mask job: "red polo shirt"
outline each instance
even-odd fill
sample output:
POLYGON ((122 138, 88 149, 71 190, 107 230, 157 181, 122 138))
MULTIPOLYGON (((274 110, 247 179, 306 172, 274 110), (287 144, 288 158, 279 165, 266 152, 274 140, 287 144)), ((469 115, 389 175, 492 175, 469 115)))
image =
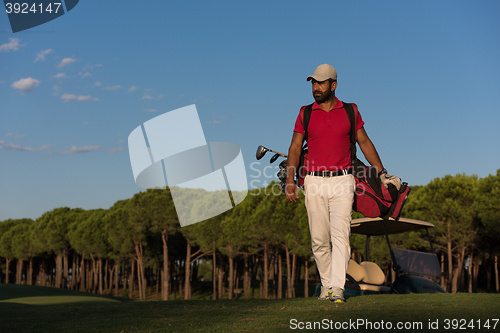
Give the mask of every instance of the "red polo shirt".
MULTIPOLYGON (((306 171, 336 170, 349 168, 351 166, 350 143, 350 123, 342 101, 336 99, 336 104, 329 112, 323 111, 315 101, 312 107, 312 111, 308 127, 308 140, 307 140, 309 155, 309 164, 306 171)), ((305 134, 303 123, 303 118, 305 107, 304 105, 300 110, 295 125, 294 132, 305 134)), ((357 105, 353 103, 356 120, 356 132, 363 127, 364 123, 358 110, 357 105)))

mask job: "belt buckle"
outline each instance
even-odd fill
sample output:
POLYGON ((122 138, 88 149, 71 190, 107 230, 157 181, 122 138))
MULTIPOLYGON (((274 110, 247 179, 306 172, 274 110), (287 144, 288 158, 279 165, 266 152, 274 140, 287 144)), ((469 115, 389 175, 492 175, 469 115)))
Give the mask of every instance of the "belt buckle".
POLYGON ((325 170, 324 170, 322 171, 321 172, 323 179, 325 176, 325 170))

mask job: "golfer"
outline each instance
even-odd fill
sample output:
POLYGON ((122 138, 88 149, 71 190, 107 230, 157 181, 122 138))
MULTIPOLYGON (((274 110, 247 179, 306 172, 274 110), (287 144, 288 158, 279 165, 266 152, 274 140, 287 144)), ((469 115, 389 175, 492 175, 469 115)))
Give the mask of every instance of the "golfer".
MULTIPOLYGON (((298 190, 294 181, 294 176, 298 165, 303 143, 307 139, 309 163, 304 181, 305 195, 305 204, 307 209, 312 243, 312 251, 315 258, 322 285, 321 293, 318 299, 328 299, 332 302, 345 302, 343 293, 350 254, 349 242, 351 218, 355 189, 350 149, 350 123, 342 101, 334 96, 337 85, 337 72, 331 65, 324 64, 317 67, 312 75, 307 77, 307 81, 312 81, 312 92, 315 100, 307 130, 308 134, 306 138, 303 123, 305 105, 301 108, 295 124, 294 132, 288 154, 286 189, 286 198, 293 203, 298 197, 298 190)), ((363 128, 364 123, 356 105, 352 103, 356 117, 356 138, 360 148, 368 162, 377 169, 384 184, 392 182, 392 176, 387 175, 376 149, 363 128)))

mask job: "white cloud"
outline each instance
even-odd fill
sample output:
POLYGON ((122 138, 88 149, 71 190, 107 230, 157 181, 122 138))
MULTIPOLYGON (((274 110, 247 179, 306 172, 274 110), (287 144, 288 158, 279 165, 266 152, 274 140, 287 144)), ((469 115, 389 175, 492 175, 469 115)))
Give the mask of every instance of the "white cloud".
POLYGON ((93 75, 91 73, 87 71, 88 72, 82 73, 83 72, 79 72, 79 74, 81 77, 82 78, 88 77, 93 75))
POLYGON ((6 142, 4 140, 0 140, 0 144, 4 144, 6 142))
POLYGON ((54 51, 51 49, 46 49, 48 50, 43 50, 38 53, 37 52, 37 56, 34 61, 35 62, 42 60, 40 61, 45 61, 45 56, 54 51))
POLYGON ((76 61, 76 59, 75 58, 71 58, 67 57, 68 58, 64 58, 57 66, 57 68, 61 68, 70 64, 76 61))
POLYGON ((22 44, 19 44, 20 39, 16 38, 9 38, 9 43, 7 43, 0 45, 0 52, 3 52, 16 51, 21 47, 27 44, 20 45, 22 44))
POLYGON ((93 86, 91 87, 97 87, 101 86, 101 82, 95 82, 93 86))
POLYGON ((145 111, 150 112, 156 112, 159 110, 155 109, 145 109, 145 111))
POLYGON ((119 90, 123 88, 119 85, 115 85, 115 86, 104 87, 103 89, 108 90, 116 90, 114 91, 119 90))
POLYGON ((129 92, 132 92, 138 89, 139 88, 135 86, 131 86, 133 87, 129 88, 129 92))
POLYGON ((125 148, 124 147, 120 147, 118 148, 112 148, 108 149, 108 152, 111 153, 121 152, 125 150, 125 148))
POLYGON ((2 148, 9 150, 26 151, 37 151, 46 150, 50 148, 52 146, 48 145, 44 145, 39 147, 24 147, 18 144, 7 144, 1 147, 2 148))
POLYGON ((15 82, 10 86, 14 88, 14 89, 18 89, 24 94, 31 92, 31 89, 39 85, 40 81, 37 80, 30 77, 29 78, 21 79, 20 80, 15 82))
POLYGON ((15 133, 9 132, 11 133, 9 133, 5 135, 6 137, 11 136, 15 133))
POLYGON ((151 100, 155 98, 149 95, 143 95, 142 99, 147 99, 151 100))
POLYGON ((79 96, 72 94, 63 94, 61 97, 61 99, 65 100, 66 102, 79 101, 98 101, 98 99, 90 96, 79 96))
POLYGON ((89 146, 79 147, 73 146, 69 151, 65 151, 57 153, 58 154, 74 154, 85 153, 89 152, 93 150, 101 149, 103 147, 101 146, 89 146))
POLYGON ((63 78, 67 78, 66 74, 64 73, 59 73, 55 75, 53 75, 54 78, 59 79, 63 78))

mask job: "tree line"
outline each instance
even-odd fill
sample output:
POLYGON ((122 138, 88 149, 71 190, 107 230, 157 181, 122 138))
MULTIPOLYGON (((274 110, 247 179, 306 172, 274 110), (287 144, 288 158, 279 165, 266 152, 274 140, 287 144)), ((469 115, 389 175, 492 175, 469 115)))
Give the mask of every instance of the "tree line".
MULTIPOLYGON (((309 286, 311 281, 319 282, 312 253, 307 214, 302 194, 298 204, 291 204, 277 188, 277 183, 273 182, 266 187, 253 189, 242 202, 231 210, 205 221, 181 228, 177 216, 169 188, 149 190, 137 193, 130 199, 118 201, 108 209, 87 210, 64 207, 51 210, 36 219, 11 219, 0 222, 0 257, 1 267, 0 282, 57 287, 146 300, 147 292, 156 294, 158 299, 166 300, 174 298, 191 299, 193 288, 200 288, 202 279, 211 280, 212 299, 243 297, 276 298, 310 296, 309 286)), ((444 275, 439 282, 449 292, 486 290, 499 292, 498 256, 500 252, 500 168, 496 175, 480 178, 463 174, 435 179, 425 186, 414 187, 402 212, 402 216, 431 222, 436 226, 431 232, 435 251, 439 258, 444 275)), ((384 238, 372 238, 370 256, 384 271, 388 282, 393 278, 389 252, 384 238)), ((423 234, 417 231, 402 235, 391 235, 391 244, 412 250, 430 250, 423 234)), ((360 263, 364 257, 364 236, 351 235, 351 257, 360 263)), ((192 190, 184 195, 187 201, 191 195, 198 195, 205 190, 192 190)), ((210 207, 210 196, 197 208, 210 207)), ((353 212, 353 218, 363 217, 360 213, 353 212)))

